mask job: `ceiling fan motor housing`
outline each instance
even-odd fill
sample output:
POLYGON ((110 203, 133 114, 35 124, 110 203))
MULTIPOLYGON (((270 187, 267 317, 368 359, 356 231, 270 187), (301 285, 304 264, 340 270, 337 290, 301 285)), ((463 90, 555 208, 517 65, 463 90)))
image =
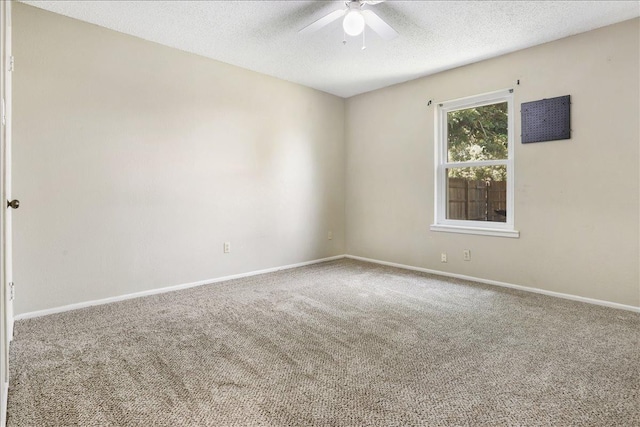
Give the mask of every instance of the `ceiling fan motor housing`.
POLYGON ((342 18, 343 29, 345 33, 351 36, 356 36, 363 34, 365 27, 369 27, 382 38, 386 40, 390 40, 398 36, 398 33, 372 10, 368 7, 362 10, 364 5, 372 6, 383 2, 385 0, 345 0, 346 8, 333 11, 301 29, 299 33, 304 34, 314 32, 335 21, 342 18))

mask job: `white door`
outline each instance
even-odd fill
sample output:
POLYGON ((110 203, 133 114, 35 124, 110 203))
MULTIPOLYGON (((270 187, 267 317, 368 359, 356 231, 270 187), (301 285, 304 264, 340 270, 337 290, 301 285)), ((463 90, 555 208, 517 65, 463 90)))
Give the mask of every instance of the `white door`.
POLYGON ((11 2, 4 2, 6 9, 5 22, 4 65, 4 103, 5 113, 4 136, 4 149, 3 153, 4 181, 3 185, 4 193, 4 199, 1 206, 5 208, 4 225, 4 244, 3 248, 4 256, 4 262, 5 294, 7 303, 6 308, 6 314, 8 337, 10 342, 13 338, 13 304, 14 296, 12 266, 12 211, 18 208, 20 202, 12 200, 11 183, 11 125, 12 95, 11 91, 12 83, 13 59, 11 48, 11 22, 10 18, 11 10, 11 2), (11 201, 11 207, 7 206, 9 201, 11 201))
POLYGON ((13 336, 13 299, 14 295, 12 285, 11 222, 11 208, 7 209, 7 200, 11 200, 11 176, 10 171, 11 159, 11 73, 13 65, 11 58, 11 1, 0 1, 0 44, 2 52, 0 56, 0 96, 2 120, 0 127, 0 187, 1 191, 0 206, 0 306, 0 349, 0 427, 4 427, 6 423, 6 416, 9 373, 9 344, 13 336))

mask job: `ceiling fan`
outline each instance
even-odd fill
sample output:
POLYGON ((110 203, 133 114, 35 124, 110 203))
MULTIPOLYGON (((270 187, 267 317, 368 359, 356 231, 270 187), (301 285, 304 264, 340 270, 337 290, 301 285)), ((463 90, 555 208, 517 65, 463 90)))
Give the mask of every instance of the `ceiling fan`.
MULTIPOLYGON (((334 21, 344 16, 343 23, 343 27, 345 35, 354 36, 363 35, 363 49, 365 49, 364 42, 364 31, 366 26, 368 26, 381 37, 386 40, 390 40, 398 36, 397 32, 374 12, 369 9, 363 9, 363 6, 372 6, 382 2, 385 0, 346 0, 345 4, 347 8, 334 11, 310 24, 299 31, 300 34, 310 33, 319 30, 334 21)), ((342 42, 346 44, 346 36, 342 42)))

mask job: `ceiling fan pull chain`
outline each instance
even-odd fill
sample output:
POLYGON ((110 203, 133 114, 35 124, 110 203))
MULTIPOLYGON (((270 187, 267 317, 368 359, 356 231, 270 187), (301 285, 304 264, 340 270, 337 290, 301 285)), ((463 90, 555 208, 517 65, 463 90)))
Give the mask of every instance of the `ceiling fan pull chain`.
POLYGON ((365 40, 365 39, 366 25, 362 32, 363 38, 363 44, 361 50, 365 50, 366 49, 365 40))
POLYGON ((343 30, 343 45, 346 45, 347 41, 346 38, 346 32, 347 31, 343 30))

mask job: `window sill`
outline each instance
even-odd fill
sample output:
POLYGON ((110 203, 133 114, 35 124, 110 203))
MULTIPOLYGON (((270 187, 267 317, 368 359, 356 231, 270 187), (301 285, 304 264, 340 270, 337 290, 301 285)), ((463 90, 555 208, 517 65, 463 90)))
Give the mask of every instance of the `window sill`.
POLYGON ((513 230, 501 229, 485 228, 461 226, 434 224, 430 225, 430 231, 456 233, 480 235, 513 238, 519 238, 519 231, 513 230))

